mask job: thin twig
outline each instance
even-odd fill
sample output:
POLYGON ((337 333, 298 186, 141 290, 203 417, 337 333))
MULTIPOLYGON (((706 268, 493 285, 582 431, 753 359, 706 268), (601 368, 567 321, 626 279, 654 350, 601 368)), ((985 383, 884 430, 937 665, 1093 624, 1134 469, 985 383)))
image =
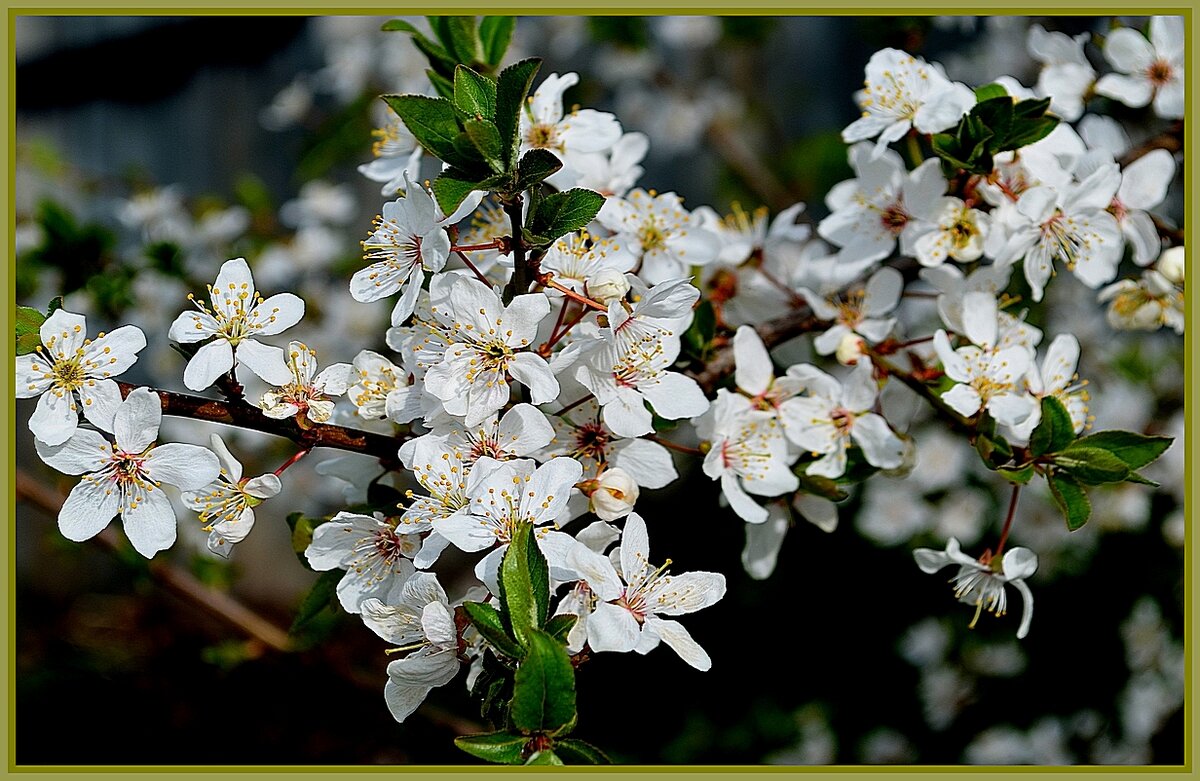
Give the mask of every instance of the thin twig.
MULTIPOLYGON (((154 579, 170 592, 231 625, 268 647, 284 652, 293 651, 293 644, 285 631, 225 593, 209 588, 189 573, 162 560, 149 562, 149 572, 154 579)), ((56 517, 65 499, 61 493, 45 486, 22 469, 16 469, 16 493, 19 501, 25 501, 56 517)), ((124 545, 111 527, 101 532, 96 538, 110 550, 118 553, 124 545)))
MULTIPOLYGON (((267 416, 259 409, 244 402, 224 401, 159 389, 152 389, 159 395, 163 414, 231 425, 287 438, 305 448, 325 447, 374 456, 386 465, 399 466, 397 449, 407 437, 400 435, 394 437, 330 424, 313 423, 306 428, 301 428, 290 418, 274 419, 267 416)), ((123 398, 139 386, 118 381, 123 398)))
POLYGON ((476 277, 488 287, 491 288, 492 284, 487 278, 466 256, 463 252, 456 249, 455 252, 465 265, 474 273, 476 277))

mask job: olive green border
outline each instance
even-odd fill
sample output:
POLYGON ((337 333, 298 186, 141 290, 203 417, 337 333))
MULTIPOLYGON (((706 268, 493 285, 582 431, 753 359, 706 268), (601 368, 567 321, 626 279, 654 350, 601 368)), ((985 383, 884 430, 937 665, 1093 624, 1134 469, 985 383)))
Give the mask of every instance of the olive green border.
MULTIPOLYGON (((852 3, 838 7, 800 0, 757 0, 752 7, 729 8, 728 1, 660 0, 650 7, 635 5, 590 6, 578 0, 489 6, 474 2, 428 2, 414 8, 361 0, 352 7, 330 9, 326 0, 257 0, 251 5, 191 0, 187 6, 171 7, 158 0, 111 5, 101 0, 76 0, 70 3, 25 2, 8 5, 2 23, 8 46, 2 83, 9 118, 4 127, 7 145, 7 186, 0 197, 7 215, 4 232, 8 272, 2 278, 6 333, 12 333, 15 319, 15 263, 11 254, 15 223, 15 17, 23 15, 310 15, 407 14, 415 11, 473 13, 647 15, 683 13, 741 15, 920 15, 929 14, 1084 15, 1129 14, 1131 4, 1096 0, 1060 0, 1051 8, 1018 3, 989 2, 985 8, 931 0, 901 9, 885 3, 852 3)), ((82 772, 135 774, 139 777, 184 774, 191 778, 257 778, 265 774, 322 774, 337 778, 373 772, 436 774, 441 778, 473 778, 492 773, 547 773, 557 776, 585 773, 619 773, 630 778, 653 774, 688 774, 744 776, 785 773, 853 779, 885 773, 936 774, 942 778, 985 774, 990 779, 1019 779, 1085 774, 1119 774, 1124 778, 1159 778, 1163 775, 1191 774, 1197 702, 1194 696, 1184 704, 1184 765, 1155 767, 1080 767, 1046 768, 931 766, 884 767, 838 766, 810 768, 742 766, 695 767, 541 768, 409 766, 404 768, 344 766, 306 767, 280 766, 16 766, 13 761, 15 746, 15 536, 15 511, 6 534, 0 535, 0 551, 4 564, 8 596, 4 603, 2 657, 7 674, 8 708, 3 712, 6 774, 34 775, 41 779, 65 778, 82 772)), ((1191 480, 1200 445, 1192 435, 1193 411, 1200 396, 1193 381, 1193 352, 1194 297, 1185 306, 1185 381, 1186 473, 1185 590, 1192 599, 1184 614, 1186 695, 1193 694, 1192 634, 1197 601, 1192 575, 1197 551, 1193 548, 1194 494, 1191 480)), ((1186 100, 1187 115, 1190 119, 1197 84, 1192 60, 1196 1, 1184 3, 1161 3, 1133 9, 1137 15, 1168 14, 1185 16, 1189 89, 1186 100)), ((8 506, 15 508, 15 459, 16 404, 13 395, 0 394, 5 420, 14 440, 4 449, 5 466, 0 476, 8 506)), ((1196 226, 1197 202, 1193 197, 1195 179, 1191 156, 1185 151, 1184 166, 1186 224, 1196 226)), ((13 342, 0 338, 0 357, 9 388, 13 385, 13 342)), ((89 726, 75 721, 64 707, 63 739, 89 726)), ((1188 122, 1185 150, 1198 148, 1196 128, 1188 122)))

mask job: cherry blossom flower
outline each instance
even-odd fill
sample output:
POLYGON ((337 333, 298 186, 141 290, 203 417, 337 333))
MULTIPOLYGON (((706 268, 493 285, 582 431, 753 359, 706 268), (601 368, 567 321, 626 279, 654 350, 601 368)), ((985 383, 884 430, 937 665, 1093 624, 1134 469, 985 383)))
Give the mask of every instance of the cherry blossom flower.
MULTIPOLYGON (((697 433, 711 443, 703 464, 704 473, 712 479, 721 481, 722 492, 737 515, 749 523, 764 523, 768 516, 767 510, 750 498, 747 492, 762 496, 774 496, 795 491, 800 482, 789 466, 789 446, 774 410, 758 409, 748 398, 719 389, 709 414, 697 424, 697 433)), ((798 412, 805 405, 796 403, 800 399, 789 399, 798 412)))
POLYGON ((924 548, 913 550, 914 557, 920 569, 927 574, 933 574, 947 566, 958 565, 959 569, 952 581, 958 601, 976 606, 976 613, 970 625, 972 629, 984 609, 1000 618, 1007 613, 1007 597, 1005 586, 1012 585, 1022 596, 1024 605, 1022 619, 1016 635, 1021 640, 1028 634, 1033 612, 1033 596, 1025 580, 1036 572, 1038 561, 1037 555, 1027 548, 1017 547, 1006 552, 1002 559, 988 556, 986 561, 973 559, 962 552, 958 540, 952 537, 948 539, 945 552, 924 548))
POLYGON ((624 196, 637 182, 645 171, 640 164, 648 152, 649 140, 645 134, 637 132, 623 134, 613 145, 607 153, 581 153, 573 157, 571 168, 578 174, 573 186, 594 190, 606 196, 624 196))
POLYGON ((316 374, 316 353, 301 342, 290 341, 287 353, 287 364, 293 380, 276 391, 267 392, 262 398, 263 414, 274 419, 297 418, 297 423, 303 428, 311 423, 326 423, 332 416, 336 403, 328 397, 345 394, 351 376, 357 376, 351 365, 342 363, 330 366, 316 374))
POLYGON ((446 684, 457 674, 460 666, 458 658, 458 636, 451 607, 445 593, 434 574, 421 572, 413 575, 392 599, 369 598, 363 601, 361 615, 364 624, 383 639, 402 650, 413 651, 402 658, 390 662, 387 669, 388 680, 384 688, 385 701, 396 722, 402 722, 418 708, 433 688, 446 684))
POLYGON ((876 157, 868 144, 856 144, 849 150, 849 160, 857 178, 836 184, 825 198, 831 213, 818 224, 818 235, 841 248, 838 254, 840 263, 863 263, 885 259, 895 248, 898 239, 902 254, 913 255, 916 240, 934 228, 947 184, 937 159, 927 160, 910 173, 896 153, 888 149, 876 157))
POLYGON ((1105 74, 1095 85, 1096 93, 1119 101, 1130 107, 1139 108, 1152 102, 1155 113, 1164 119, 1179 119, 1184 117, 1184 55, 1185 34, 1183 18, 1178 16, 1153 16, 1149 25, 1149 41, 1138 31, 1124 26, 1112 31, 1105 40, 1104 55, 1107 60, 1119 73, 1105 74))
POLYGON ((111 332, 99 334, 95 340, 87 339, 86 321, 84 316, 58 309, 40 325, 40 343, 34 353, 16 357, 15 372, 16 398, 40 398, 28 426, 39 441, 49 445, 61 444, 70 438, 78 427, 80 409, 88 421, 106 431, 111 431, 113 417, 122 400, 119 388, 111 378, 124 372, 137 361, 137 353, 147 345, 143 332, 135 326, 123 326, 111 332))
POLYGON ((371 516, 340 511, 333 519, 316 527, 311 543, 304 553, 310 566, 318 572, 342 568, 347 571, 335 590, 340 604, 348 613, 359 613, 364 601, 373 596, 389 604, 397 599, 405 583, 416 571, 411 559, 418 551, 419 537, 398 532, 395 525, 371 516))
POLYGON ((255 521, 254 509, 265 500, 278 495, 282 487, 278 476, 270 473, 252 478, 243 478, 243 466, 231 453, 221 437, 215 433, 210 436, 210 447, 220 461, 220 473, 216 479, 201 489, 183 493, 182 498, 185 505, 198 513, 205 530, 210 532, 207 544, 210 551, 223 557, 229 557, 233 545, 243 540, 252 529, 255 521))
POLYGON ((419 176, 419 165, 423 151, 408 132, 399 118, 389 121, 384 127, 371 131, 376 140, 372 144, 373 161, 357 166, 358 172, 373 182, 382 183, 381 194, 389 198, 404 193, 409 182, 419 176))
POLYGON ((940 329, 936 332, 933 343, 947 376, 959 384, 942 394, 942 399, 959 414, 970 417, 984 407, 997 422, 1010 426, 1018 425, 1027 419, 1037 405, 1033 398, 1023 391, 1022 383, 1031 361, 1030 350, 1020 345, 998 349, 998 319, 995 297, 983 292, 971 292, 964 295, 962 317, 967 338, 973 343, 952 351, 946 332, 940 329))
MULTIPOLYGON (((1035 369, 1028 372, 1026 379, 1026 388, 1036 398, 1054 397, 1060 401, 1071 417, 1074 432, 1079 435, 1088 423, 1088 403, 1090 395, 1086 388, 1088 384, 1086 380, 1080 381, 1076 371, 1080 353, 1079 341, 1071 334, 1060 334, 1050 343, 1040 370, 1035 369)), ((1014 428, 1018 438, 1026 441, 1041 419, 1040 403, 1024 423, 1014 428)))
POLYGON ((891 469, 901 466, 905 449, 903 442, 892 431, 885 419, 872 411, 878 391, 871 363, 861 360, 843 384, 828 374, 810 365, 802 364, 789 368, 788 375, 806 384, 810 395, 796 399, 797 405, 803 412, 800 424, 787 427, 784 432, 794 443, 821 457, 807 467, 807 474, 835 478, 844 474, 846 466, 846 451, 852 441, 860 447, 867 462, 882 469, 891 469))
POLYGON ((877 271, 864 285, 827 297, 821 296, 803 287, 797 292, 805 298, 813 312, 820 319, 834 322, 833 326, 816 337, 813 344, 819 355, 833 354, 848 336, 856 334, 872 344, 883 341, 895 326, 896 319, 880 317, 893 311, 899 304, 904 285, 903 276, 894 268, 886 267, 877 271))
POLYGON ((1043 66, 1038 78, 1037 89, 1039 96, 1051 98, 1051 111, 1070 123, 1080 118, 1084 110, 1084 96, 1093 85, 1096 75, 1083 50, 1083 46, 1090 38, 1089 33, 1083 33, 1072 38, 1061 32, 1048 32, 1041 25, 1035 24, 1030 28, 1027 41, 1027 49, 1031 57, 1043 66))
POLYGON ((842 130, 842 139, 850 144, 879 136, 873 157, 879 157, 891 142, 899 139, 912 128, 924 134, 940 132, 957 124, 959 120, 976 102, 973 92, 964 85, 948 81, 940 66, 895 49, 883 49, 873 54, 866 67, 865 87, 855 96, 863 116, 842 130))
POLYGON ((420 389, 410 384, 406 373, 385 357, 371 350, 361 350, 354 358, 347 379, 348 383, 353 382, 344 392, 356 407, 359 416, 367 420, 377 420, 385 417, 395 422, 406 423, 421 417, 423 413, 420 403, 420 389))
POLYGON ((554 436, 554 431, 545 414, 532 405, 521 403, 513 406, 501 416, 494 414, 472 427, 465 427, 461 420, 443 415, 426 424, 432 428, 431 433, 404 443, 400 449, 401 459, 418 442, 426 439, 439 441, 469 468, 481 457, 487 457, 500 461, 529 457, 549 444, 554 436))
POLYGON ((207 449, 193 445, 172 443, 155 446, 162 416, 160 395, 147 388, 135 388, 117 408, 112 419, 114 442, 110 443, 98 432, 79 428, 64 442, 54 446, 36 441, 38 454, 48 465, 66 474, 84 476, 71 491, 57 516, 60 530, 66 538, 80 543, 100 533, 119 513, 127 536, 137 552, 148 559, 172 545, 176 538, 176 516, 170 500, 162 489, 164 483, 186 491, 198 489, 216 479, 221 469, 219 458, 207 449))
MULTIPOLYGON (((614 273, 624 283, 624 273, 632 271, 637 263, 637 258, 627 249, 621 249, 614 240, 593 237, 585 232, 568 234, 557 240, 542 257, 541 266, 543 272, 551 273, 555 281, 578 293, 594 297, 594 288, 602 275, 614 273)), ((561 298, 562 294, 551 289, 546 292, 552 297, 561 298)), ((625 291, 630 286, 626 282, 625 291)))
POLYGON ((1107 318, 1111 327, 1121 330, 1142 330, 1153 331, 1165 326, 1173 329, 1179 334, 1183 334, 1185 329, 1184 304, 1184 293, 1163 275, 1154 269, 1146 269, 1139 280, 1125 279, 1104 288, 1098 295, 1099 302, 1109 302, 1107 318))
POLYGON ((596 217, 599 223, 616 234, 613 238, 616 246, 624 248, 640 260, 638 274, 647 283, 652 284, 687 276, 691 266, 704 266, 716 259, 719 243, 714 235, 703 227, 702 220, 683 208, 681 199, 674 193, 657 194, 639 189, 632 190, 625 198, 609 197, 596 217))
POLYGON ((450 292, 448 314, 452 317, 453 343, 445 351, 442 361, 428 370, 425 377, 426 390, 441 400, 447 413, 465 417, 464 426, 473 427, 501 408, 510 398, 510 377, 528 386, 532 404, 545 403, 557 397, 559 386, 544 358, 527 350, 536 337, 538 324, 550 311, 549 299, 542 293, 517 295, 506 307, 495 292, 473 279, 463 277, 456 281, 450 292))
POLYGON ((563 161, 563 168, 548 178, 548 183, 561 189, 573 187, 578 176, 576 161, 579 155, 606 152, 623 136, 621 126, 613 114, 587 109, 575 109, 564 115, 562 96, 568 88, 578 83, 578 75, 574 73, 559 74, 551 73, 533 93, 520 117, 521 152, 536 148, 548 149, 563 161))
POLYGON ((584 479, 594 479, 611 466, 619 467, 629 474, 640 487, 655 489, 665 487, 679 477, 670 454, 663 445, 647 439, 619 437, 604 424, 601 406, 592 397, 565 412, 552 414, 549 418, 553 431, 553 438, 542 451, 534 455, 539 461, 559 456, 567 456, 582 463, 584 479))
POLYGON ((581 545, 571 549, 567 556, 568 565, 577 570, 599 599, 587 623, 587 642, 593 651, 635 651, 645 655, 663 641, 692 667, 703 671, 711 668, 711 659, 680 623, 659 617, 691 613, 714 604, 724 596, 727 582, 723 574, 697 571, 673 576, 666 571, 671 561, 655 569, 649 562, 649 542, 645 522, 639 514, 631 513, 626 521, 618 556, 620 571, 616 569, 607 557, 598 555, 581 545))
POLYGON ((200 311, 181 313, 170 327, 169 338, 183 344, 207 341, 188 362, 184 375, 184 384, 193 391, 206 390, 218 377, 234 368, 235 359, 271 385, 282 385, 292 379, 282 349, 260 343, 253 337, 275 335, 298 323, 304 314, 304 301, 290 293, 279 293, 265 300, 256 291, 249 267, 242 257, 225 262, 209 292, 212 309, 190 294, 188 298, 200 311))
POLYGON ((954 197, 943 197, 936 222, 937 228, 921 236, 915 243, 914 247, 917 260, 925 267, 939 266, 948 258, 961 263, 978 260, 984 254, 984 248, 990 225, 990 217, 980 210, 968 207, 961 199, 954 197))

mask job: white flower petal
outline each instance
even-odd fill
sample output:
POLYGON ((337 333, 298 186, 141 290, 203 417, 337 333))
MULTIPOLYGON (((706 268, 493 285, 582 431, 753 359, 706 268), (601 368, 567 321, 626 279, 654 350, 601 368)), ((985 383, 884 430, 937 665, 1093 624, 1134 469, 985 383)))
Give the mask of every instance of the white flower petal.
POLYGON ((196 354, 189 360, 184 373, 184 385, 192 391, 201 391, 211 386, 216 379, 234 367, 233 350, 229 342, 223 338, 218 339, 200 347, 196 354))
POLYGON ((161 400, 158 394, 148 388, 140 387, 130 392, 115 414, 113 421, 113 432, 116 442, 116 447, 128 453, 136 454, 142 452, 157 439, 162 417, 161 400))
POLYGON ((161 489, 143 491, 140 501, 135 504, 131 503, 124 511, 122 517, 125 532, 136 551, 146 558, 152 558, 158 552, 172 546, 176 538, 176 517, 170 500, 161 489))

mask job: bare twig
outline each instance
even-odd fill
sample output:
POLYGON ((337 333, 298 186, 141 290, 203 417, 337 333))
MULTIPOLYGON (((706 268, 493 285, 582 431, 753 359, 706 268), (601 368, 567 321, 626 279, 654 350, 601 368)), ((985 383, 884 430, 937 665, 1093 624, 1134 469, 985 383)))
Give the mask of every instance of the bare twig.
MULTIPOLYGON (((807 332, 813 331, 826 325, 823 321, 816 318, 806 306, 754 327, 767 349, 807 332)), ((706 393, 711 394, 722 379, 734 371, 735 363, 731 341, 719 348, 713 358, 702 371, 691 375, 706 393)))
MULTIPOLYGON (((397 449, 407 437, 399 436, 395 437, 328 424, 314 423, 303 429, 291 419, 271 419, 260 410, 242 401, 222 401, 170 391, 154 389, 160 396, 163 414, 231 425, 287 438, 306 448, 325 447, 374 456, 387 466, 394 467, 399 465, 397 449)), ((123 398, 139 386, 118 381, 123 398)))

